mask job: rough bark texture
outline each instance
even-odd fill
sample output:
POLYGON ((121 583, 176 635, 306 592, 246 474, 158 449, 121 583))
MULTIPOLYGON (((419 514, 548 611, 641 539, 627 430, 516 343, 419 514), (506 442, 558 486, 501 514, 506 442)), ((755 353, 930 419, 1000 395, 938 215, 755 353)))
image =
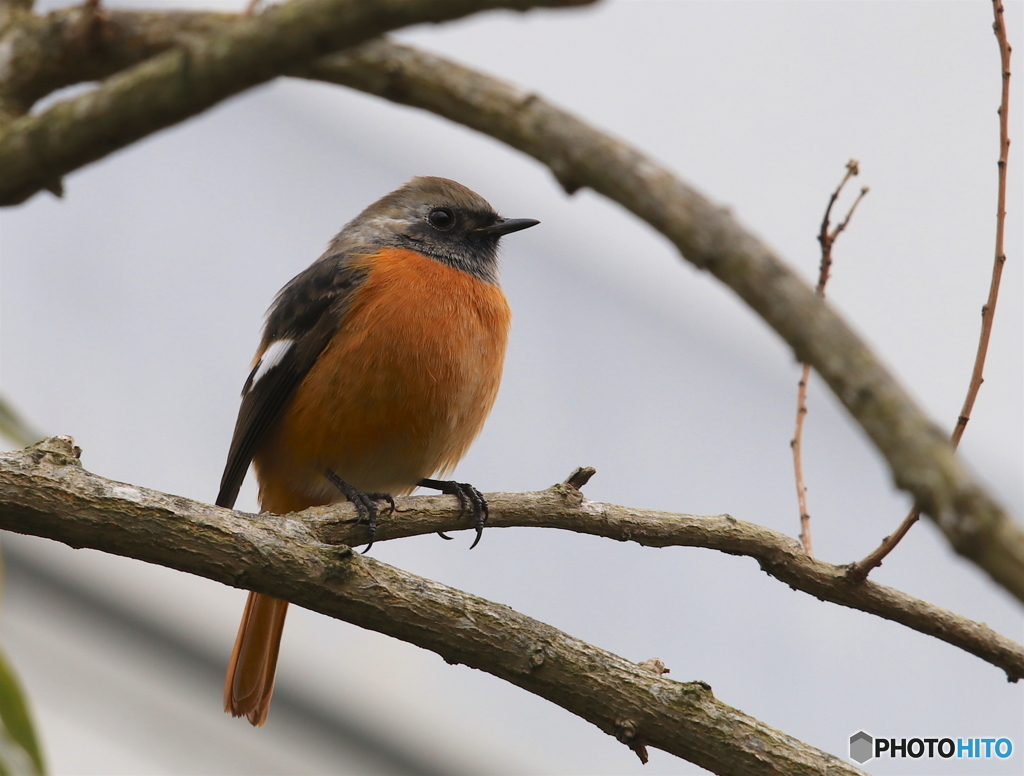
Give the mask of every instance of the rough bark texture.
MULTIPOLYGON (((68 462, 69 469, 53 468, 54 456, 69 448, 63 437, 28 451, 0 455, 0 529, 45 536, 75 546, 86 546, 188 571, 239 587, 250 587, 246 571, 233 568, 240 562, 234 544, 241 541, 259 544, 281 534, 317 545, 358 545, 366 541, 366 526, 356 524, 356 512, 348 505, 309 509, 297 516, 258 516, 228 511, 183 498, 112 482, 82 470, 76 459, 68 462), (195 567, 182 568, 174 558, 189 549, 194 530, 206 536, 195 567), (208 550, 217 530, 231 546, 226 557, 208 550), (141 532, 138 540, 127 541, 123 531, 141 532), (219 567, 232 567, 227 577, 215 571, 219 567), (45 466, 35 464, 40 459, 51 461, 45 466)), ((571 485, 561 484, 541 492, 489 494, 489 527, 530 527, 568 530, 653 547, 701 547, 756 559, 766 573, 796 589, 824 600, 888 619, 956 646, 1003 670, 1011 682, 1024 676, 1024 647, 980 624, 891 588, 871 582, 851 583, 844 569, 807 556, 796 541, 780 533, 724 515, 704 516, 643 510, 591 501, 571 485)), ((420 496, 397 499, 396 514, 381 516, 376 541, 472 528, 472 522, 458 516, 454 496, 420 496)))
MULTIPOLYGON (((208 34, 180 38, 177 46, 108 77, 99 87, 75 98, 59 102, 37 115, 27 115, 10 122, 5 132, 0 133, 0 205, 16 204, 45 188, 59 189, 61 176, 126 146, 154 132, 187 119, 237 93, 278 76, 288 68, 327 53, 362 43, 384 32, 418 23, 446 21, 493 8, 527 9, 539 5, 579 4, 588 0, 292 0, 256 16, 239 19, 208 34)), ((23 95, 22 103, 9 100, 1 107, 8 118, 29 98, 52 85, 52 74, 35 90, 23 82, 14 84, 23 95)), ((91 26, 82 37, 87 45, 97 46, 104 27, 99 16, 83 22, 91 26)), ((21 32, 18 22, 9 20, 3 38, 15 39, 21 32)))
MULTIPOLYGON (((650 547, 698 547, 756 559, 764 571, 789 586, 819 599, 883 617, 970 653, 1003 670, 1012 683, 1024 677, 1024 646, 992 631, 988 626, 877 583, 854 584, 846 578, 845 568, 809 557, 792 537, 727 515, 690 515, 635 509, 590 501, 575 487, 564 483, 535 493, 487 493, 489 509, 488 528, 511 527, 557 528, 650 547)), ((159 552, 170 543, 174 557, 188 549, 189 535, 176 536, 180 525, 165 524, 171 514, 186 515, 206 532, 222 525, 232 537, 255 542, 259 527, 274 533, 299 529, 316 544, 357 546, 367 541, 367 526, 356 524, 355 510, 346 505, 305 510, 299 519, 232 512, 160 492, 113 482, 82 470, 76 460, 68 471, 34 466, 43 452, 29 450, 0 456, 0 528, 43 536, 76 547, 86 547, 180 568, 162 556, 139 555, 140 549, 121 540, 122 523, 157 532, 141 541, 155 545, 144 552, 159 552), (114 503, 92 498, 92 493, 113 494, 114 503), (101 514, 109 509, 117 519, 101 514)), ((397 511, 380 516, 375 541, 473 528, 472 521, 459 516, 454 497, 425 495, 397 500, 397 511)), ((226 577, 204 569, 223 560, 217 554, 201 557, 199 566, 182 569, 238 587, 249 588, 247 578, 233 571, 226 577)), ((50 459, 68 447, 68 442, 49 440, 39 449, 56 450, 50 459)))
MULTIPOLYGON (((326 518, 331 510, 351 515, 351 507, 281 516, 248 515, 108 480, 83 471, 71 438, 58 436, 25 451, 0 455, 0 528, 52 538, 75 547, 89 547, 158 564, 288 600, 315 611, 384 633, 433 651, 451 663, 461 663, 490 673, 566 708, 645 756, 644 746, 652 746, 684 758, 718 774, 857 774, 861 771, 719 702, 704 682, 675 682, 651 667, 638 665, 581 641, 506 607, 388 566, 344 547, 324 543, 319 535, 338 517, 326 518)), ((450 499, 399 499, 400 523, 412 522, 415 506, 427 501, 437 509, 444 500, 448 517, 435 520, 459 527, 450 499)), ((565 501, 562 491, 553 491, 551 499, 565 501)))

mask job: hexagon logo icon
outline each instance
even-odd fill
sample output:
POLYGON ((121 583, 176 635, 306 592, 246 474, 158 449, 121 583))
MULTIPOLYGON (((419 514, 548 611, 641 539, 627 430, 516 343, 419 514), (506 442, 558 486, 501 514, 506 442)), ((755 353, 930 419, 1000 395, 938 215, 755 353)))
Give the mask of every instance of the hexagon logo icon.
POLYGON ((873 758, 873 737, 863 731, 859 731, 850 737, 849 742, 849 755, 852 760, 862 764, 873 758))

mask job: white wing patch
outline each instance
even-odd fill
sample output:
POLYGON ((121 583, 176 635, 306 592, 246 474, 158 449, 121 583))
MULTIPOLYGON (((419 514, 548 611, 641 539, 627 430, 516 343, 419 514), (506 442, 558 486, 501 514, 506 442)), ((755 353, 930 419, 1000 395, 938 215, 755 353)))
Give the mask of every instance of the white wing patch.
POLYGON ((250 390, 273 368, 279 364, 295 344, 294 340, 285 339, 274 341, 268 346, 254 370, 250 384, 250 390))

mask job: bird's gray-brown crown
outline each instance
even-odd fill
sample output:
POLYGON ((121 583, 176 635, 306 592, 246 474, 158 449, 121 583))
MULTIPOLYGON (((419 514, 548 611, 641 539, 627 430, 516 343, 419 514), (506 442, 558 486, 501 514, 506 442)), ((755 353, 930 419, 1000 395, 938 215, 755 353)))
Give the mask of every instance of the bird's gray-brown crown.
POLYGON ((325 255, 377 247, 393 247, 413 250, 492 283, 497 283, 497 245, 501 236, 536 225, 538 221, 531 219, 502 219, 482 197, 455 181, 438 177, 416 177, 403 186, 370 205, 344 227, 331 243, 325 255))

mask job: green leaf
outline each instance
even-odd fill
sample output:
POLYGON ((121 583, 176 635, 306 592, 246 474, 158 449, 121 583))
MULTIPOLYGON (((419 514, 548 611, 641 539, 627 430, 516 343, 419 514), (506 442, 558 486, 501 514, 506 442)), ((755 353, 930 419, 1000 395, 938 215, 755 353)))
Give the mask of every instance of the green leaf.
POLYGON ((0 776, 45 776, 46 771, 42 755, 29 712, 27 702, 19 682, 8 661, 4 652, 0 650, 0 730, 0 776))
POLYGON ((29 425, 20 414, 4 397, 0 396, 0 435, 6 438, 20 447, 27 447, 42 439, 43 435, 29 425))

